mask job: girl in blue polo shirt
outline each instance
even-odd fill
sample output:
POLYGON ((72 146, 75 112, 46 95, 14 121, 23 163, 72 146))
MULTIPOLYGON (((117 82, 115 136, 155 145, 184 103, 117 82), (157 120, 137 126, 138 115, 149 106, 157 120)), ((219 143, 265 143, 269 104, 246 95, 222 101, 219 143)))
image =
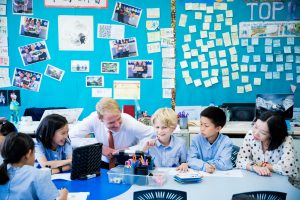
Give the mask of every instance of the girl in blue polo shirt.
POLYGON ((70 170, 72 161, 72 149, 68 135, 69 130, 68 125, 66 118, 60 115, 56 114, 51 114, 44 118, 37 129, 36 134, 37 143, 36 146, 36 158, 42 167, 50 167, 53 174, 59 173, 70 170))
POLYGON ((31 137, 25 134, 21 133, 10 133, 6 138, 4 142, 1 154, 4 160, 3 164, 0 167, 0 199, 41 199, 39 200, 58 199, 63 200, 67 199, 68 193, 67 189, 63 189, 59 192, 51 180, 51 174, 47 171, 41 170, 34 167, 34 162, 35 158, 34 153, 34 143, 31 137))

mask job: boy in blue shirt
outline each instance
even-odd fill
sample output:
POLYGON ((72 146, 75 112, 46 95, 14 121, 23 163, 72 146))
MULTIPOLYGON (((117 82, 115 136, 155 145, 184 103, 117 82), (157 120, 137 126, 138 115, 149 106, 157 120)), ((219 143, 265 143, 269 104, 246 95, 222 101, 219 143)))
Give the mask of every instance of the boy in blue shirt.
POLYGON ((172 135, 176 128, 178 119, 176 113, 170 108, 159 108, 154 114, 151 119, 154 128, 156 133, 150 140, 148 139, 144 144, 142 150, 148 154, 150 154, 154 160, 154 165, 157 167, 177 167, 177 169, 183 171, 187 171, 188 167, 186 163, 187 156, 187 152, 184 140, 176 136, 172 135))
POLYGON ((201 133, 194 137, 190 146, 190 149, 188 157, 188 164, 192 169, 204 171, 209 173, 213 173, 216 169, 219 170, 229 170, 233 168, 231 160, 231 154, 233 145, 229 137, 219 133, 224 126, 226 122, 226 116, 224 112, 220 108, 211 106, 205 109, 201 112, 200 123, 200 129, 201 133))

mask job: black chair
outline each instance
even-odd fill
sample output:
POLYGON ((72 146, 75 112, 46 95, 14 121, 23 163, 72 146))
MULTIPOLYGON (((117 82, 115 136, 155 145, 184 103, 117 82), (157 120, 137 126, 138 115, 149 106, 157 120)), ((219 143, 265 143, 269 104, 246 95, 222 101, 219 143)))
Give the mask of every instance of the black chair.
POLYGON ((233 147, 231 155, 231 160, 234 168, 235 166, 236 168, 236 161, 237 157, 240 147, 239 147, 235 145, 233 145, 233 147))
POLYGON ((171 199, 178 200, 187 200, 187 193, 184 191, 173 190, 165 189, 151 189, 153 190, 149 190, 135 191, 133 195, 133 199, 136 200, 163 200, 168 199, 173 200, 171 199))
POLYGON ((286 200, 286 196, 287 194, 282 192, 272 191, 253 191, 251 192, 247 192, 243 193, 235 194, 232 196, 232 200, 286 200))
POLYGON ((31 116, 33 121, 40 121, 43 114, 45 110, 62 109, 66 109, 66 107, 54 107, 38 108, 33 107, 31 108, 26 108, 24 112, 24 116, 31 116))

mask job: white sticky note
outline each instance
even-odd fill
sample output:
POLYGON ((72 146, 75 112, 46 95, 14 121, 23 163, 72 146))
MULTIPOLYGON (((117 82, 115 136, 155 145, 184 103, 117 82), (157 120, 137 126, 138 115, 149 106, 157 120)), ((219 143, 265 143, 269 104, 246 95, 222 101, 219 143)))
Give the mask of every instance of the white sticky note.
POLYGON ((185 52, 190 50, 189 44, 183 44, 182 47, 183 51, 185 52))
POLYGON ((286 73, 286 80, 288 81, 292 81, 293 79, 293 73, 286 73))
POLYGON ((268 53, 272 53, 272 46, 265 46, 265 51, 263 52, 268 53))
POLYGON ((180 16, 179 25, 181 27, 185 27, 186 25, 187 17, 189 17, 185 14, 181 14, 180 16))
POLYGON ((211 80, 209 79, 204 81, 204 86, 207 87, 211 87, 212 85, 211 80))
POLYGON ((217 30, 215 31, 220 30, 222 29, 222 27, 221 23, 214 23, 214 30, 217 30))
POLYGON ((256 38, 252 38, 252 42, 251 42, 253 46, 255 45, 259 45, 259 38, 255 37, 256 38))
POLYGON ((278 55, 277 54, 275 58, 276 62, 283 62, 283 55, 281 54, 278 55))
POLYGON ((267 45, 271 46, 273 42, 273 39, 271 38, 266 38, 265 41, 265 45, 267 45))
POLYGON ((155 31, 157 32, 147 32, 148 43, 149 42, 155 42, 160 41, 160 31, 155 31))
POLYGON ((206 8, 206 12, 207 14, 211 14, 214 13, 214 9, 213 6, 207 6, 206 8))
POLYGON ((185 10, 193 10, 193 4, 191 3, 185 3, 185 10))
POLYGON ((298 75, 297 78, 297 82, 299 85, 300 81, 300 75, 298 75))
POLYGON ((209 40, 208 42, 207 40, 207 47, 210 48, 214 48, 215 46, 214 41, 213 40, 209 40))
POLYGON ((216 39, 216 32, 209 32, 209 39, 216 39))
POLYGON ((294 63, 294 56, 292 55, 286 55, 286 62, 292 63, 293 61, 294 63))
POLYGON ((294 53, 296 54, 300 54, 300 46, 294 46, 294 53))
POLYGON ((273 62, 273 54, 267 54, 266 57, 266 62, 273 62))
POLYGON ((204 70, 201 72, 202 78, 206 78, 209 77, 209 73, 208 70, 204 70))
POLYGON ((162 68, 162 78, 175 78, 175 73, 176 73, 174 68, 162 68))
POLYGON ((192 61, 191 64, 191 68, 193 69, 197 69, 198 67, 198 62, 196 61, 192 61))
POLYGON ((191 40, 191 34, 185 34, 184 37, 184 42, 190 42, 191 40))
POLYGON ((251 92, 252 90, 252 85, 251 84, 247 84, 246 86, 245 84, 245 92, 251 92))
POLYGON ((211 76, 218 76, 219 74, 219 69, 212 69, 211 72, 211 76))
POLYGON ((241 39, 241 46, 248 46, 248 39, 241 39))
POLYGON ((291 53, 291 46, 284 46, 284 53, 291 53))
POLYGON ((210 59, 215 58, 217 57, 216 52, 217 51, 210 51, 209 53, 209 57, 210 59))
POLYGON ((249 72, 256 72, 257 70, 257 66, 255 65, 250 65, 249 68, 249 72))
POLYGON ((245 55, 243 55, 242 58, 242 62, 247 63, 249 63, 249 56, 245 55))
POLYGON ((231 55, 237 54, 236 53, 236 48, 235 47, 231 47, 230 49, 229 47, 229 51, 231 55))
POLYGON ((300 66, 296 66, 296 73, 300 73, 300 66))
POLYGON ((226 18, 225 21, 225 25, 229 26, 232 25, 232 18, 226 18))
POLYGON ((195 87, 198 87, 202 85, 202 83, 200 79, 195 79, 194 82, 195 87))
POLYGON ((180 63, 181 68, 183 69, 188 67, 188 64, 186 60, 182 61, 180 63))
POLYGON ((266 72, 265 75, 265 79, 267 79, 268 80, 273 78, 273 76, 272 72, 266 72))
POLYGON ((292 70, 292 63, 285 63, 284 66, 286 71, 291 70, 292 70))
POLYGON ((228 80, 229 81, 224 81, 222 82, 223 88, 229 88, 230 86, 230 81, 228 80))
POLYGON ((160 43, 158 42, 154 43, 151 43, 147 44, 147 51, 149 54, 152 53, 157 53, 161 51, 160 43))
POLYGON ((174 88, 175 86, 175 80, 173 79, 162 79, 162 88, 174 88))
POLYGON ((189 71, 187 70, 183 70, 182 73, 182 77, 185 78, 190 76, 189 71))
POLYGON ((225 58, 226 56, 226 51, 224 50, 220 50, 218 53, 220 58, 225 58))
POLYGON ((200 12, 195 12, 195 19, 201 20, 202 18, 202 13, 200 12))
POLYGON ((215 84, 219 82, 218 79, 218 77, 213 77, 210 79, 212 84, 215 84))
POLYGON ((206 62, 202 62, 201 65, 202 70, 203 69, 207 69, 209 65, 208 66, 208 62, 204 61, 206 62))
POLYGON ((280 72, 284 71, 284 65, 282 64, 277 64, 276 67, 276 71, 280 72))
POLYGON ((200 62, 204 62, 206 60, 205 55, 206 54, 200 54, 202 55, 198 55, 198 61, 200 62))
POLYGON ((228 10, 224 13, 226 14, 226 18, 232 18, 233 16, 233 11, 232 10, 228 10))
POLYGON ((253 53, 254 51, 254 46, 250 45, 252 46, 247 46, 247 53, 253 53))
POLYGON ((238 56, 236 55, 231 55, 230 58, 232 63, 235 62, 239 61, 238 60, 238 56))
POLYGON ((239 79, 239 73, 237 72, 233 72, 232 74, 231 72, 232 80, 236 80, 239 79))
POLYGON ((231 32, 237 32, 238 30, 238 29, 237 25, 231 25, 231 32))
POLYGON ((248 83, 249 81, 249 76, 244 76, 246 75, 242 76, 241 77, 241 82, 244 83, 248 83))
POLYGON ((216 40, 216 46, 223 46, 223 40, 219 38, 217 39, 216 40))
POLYGON ((273 72, 273 79, 280 79, 280 72, 273 72))
POLYGON ((220 14, 216 15, 216 21, 219 22, 223 22, 224 20, 224 15, 223 14, 220 14))
POLYGON ((210 30, 210 23, 203 23, 202 25, 202 29, 205 30, 210 30))
POLYGON ((203 44, 203 40, 201 39, 197 39, 196 42, 196 47, 201 47, 203 44))
POLYGON ((191 59, 191 52, 187 51, 189 52, 184 52, 184 59, 191 59))
POLYGON ((225 67, 228 66, 227 61, 226 59, 222 59, 221 61, 220 59, 220 65, 221 67, 225 67))
POLYGON ((257 85, 261 85, 261 78, 254 78, 254 83, 252 84, 257 85))
POLYGON ((162 57, 165 58, 174 58, 175 56, 175 48, 162 48, 162 57))
POLYGON ((237 93, 242 94, 240 93, 244 93, 244 86, 237 86, 237 93))
POLYGON ((238 71, 239 69, 239 67, 237 63, 234 63, 231 65, 232 71, 238 71))
POLYGON ((160 18, 160 8, 147 8, 147 18, 160 18))
POLYGON ((193 25, 189 26, 189 33, 195 33, 196 31, 196 25, 193 25))
POLYGON ((209 23, 212 21, 212 16, 211 15, 207 15, 205 16, 204 17, 204 22, 209 23))
POLYGON ((257 63, 255 62, 261 62, 261 56, 259 55, 253 55, 253 62, 257 63))
POLYGON ((163 89, 163 98, 172 98, 172 89, 163 89))
POLYGON ((201 45, 201 51, 204 52, 208 52, 208 46, 207 45, 203 45, 202 47, 201 45))
POLYGON ((208 37, 207 31, 200 31, 200 38, 203 38, 201 39, 206 38, 208 37))
POLYGON ((198 49, 192 49, 191 52, 191 56, 193 57, 198 56, 198 49))
POLYGON ((218 65, 218 59, 215 58, 210 60, 211 66, 215 66, 218 65))
POLYGON ((261 64, 261 66, 260 71, 263 72, 267 72, 268 70, 268 65, 266 64, 261 64))
POLYGON ((248 72, 248 65, 247 64, 244 64, 240 65, 241 72, 248 72))
POLYGON ((222 71, 222 75, 224 76, 228 76, 229 74, 229 69, 227 68, 223 68, 222 71))
POLYGON ((280 41, 280 39, 276 39, 274 40, 273 41, 273 47, 280 47, 281 46, 280 41))
POLYGON ((294 37, 287 37, 287 45, 294 45, 294 37))

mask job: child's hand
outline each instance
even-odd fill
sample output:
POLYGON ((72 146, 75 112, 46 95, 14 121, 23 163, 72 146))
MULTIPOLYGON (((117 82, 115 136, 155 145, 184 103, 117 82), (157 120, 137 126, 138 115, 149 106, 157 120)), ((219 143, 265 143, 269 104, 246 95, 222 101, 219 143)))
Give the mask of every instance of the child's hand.
POLYGON ((59 191, 60 193, 59 200, 67 200, 68 198, 68 190, 65 188, 64 188, 59 191))
POLYGON ((155 146, 156 139, 150 139, 152 140, 148 140, 144 145, 142 150, 145 152, 146 151, 150 148, 154 146, 155 146))
POLYGON ((206 163, 205 166, 205 171, 208 173, 213 173, 215 170, 216 169, 214 165, 206 163))
POLYGON ((182 163, 179 167, 178 166, 176 170, 186 172, 188 171, 188 164, 186 163, 182 163))

